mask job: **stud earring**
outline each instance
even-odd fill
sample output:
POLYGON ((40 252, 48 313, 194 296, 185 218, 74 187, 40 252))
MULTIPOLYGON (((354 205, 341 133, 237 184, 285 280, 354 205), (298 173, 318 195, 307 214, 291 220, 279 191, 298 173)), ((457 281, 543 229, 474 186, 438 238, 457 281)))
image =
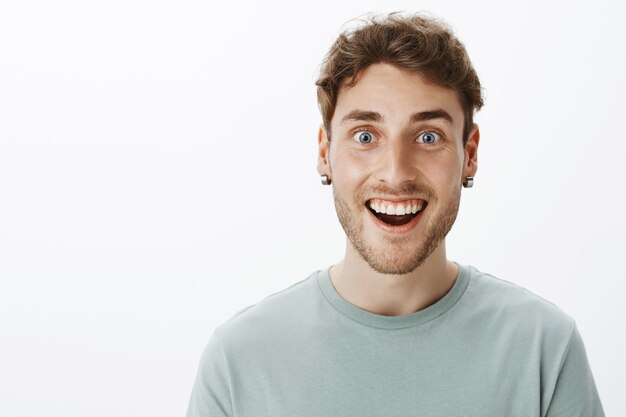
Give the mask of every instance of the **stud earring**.
POLYGON ((468 188, 469 188, 473 187, 474 183, 474 178, 470 176, 467 176, 463 184, 463 187, 468 188))
POLYGON ((330 179, 328 175, 322 175, 321 178, 321 183, 324 185, 331 185, 332 180, 330 179))

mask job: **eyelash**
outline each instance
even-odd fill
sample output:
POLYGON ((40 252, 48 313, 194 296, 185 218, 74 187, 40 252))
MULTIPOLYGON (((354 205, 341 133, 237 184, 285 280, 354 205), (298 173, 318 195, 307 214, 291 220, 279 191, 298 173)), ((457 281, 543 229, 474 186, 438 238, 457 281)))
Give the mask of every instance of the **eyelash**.
MULTIPOLYGON (((371 134, 377 137, 376 133, 372 130, 368 128, 360 128, 350 131, 349 135, 354 141, 360 144, 369 144, 367 143, 362 143, 354 138, 357 133, 361 133, 366 132, 371 134)), ((415 140, 416 139, 423 134, 429 132, 435 133, 439 136, 439 140, 437 142, 441 141, 445 136, 442 132, 437 129, 428 128, 421 131, 415 136, 415 140)))
POLYGON ((376 136, 375 132, 372 131, 372 130, 365 128, 360 128, 350 132, 349 135, 354 141, 361 144, 364 144, 360 142, 354 137, 359 133, 363 133, 366 132, 376 136))

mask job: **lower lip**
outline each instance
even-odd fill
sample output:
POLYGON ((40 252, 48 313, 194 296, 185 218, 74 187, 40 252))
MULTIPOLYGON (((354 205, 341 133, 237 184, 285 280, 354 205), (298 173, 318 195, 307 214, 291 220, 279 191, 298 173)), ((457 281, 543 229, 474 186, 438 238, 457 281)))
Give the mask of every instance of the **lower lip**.
POLYGON ((393 226, 386 223, 377 218, 366 206, 367 211, 376 225, 388 233, 393 234, 401 234, 406 233, 410 231, 417 226, 423 214, 427 207, 424 207, 421 212, 408 223, 400 226, 393 226))

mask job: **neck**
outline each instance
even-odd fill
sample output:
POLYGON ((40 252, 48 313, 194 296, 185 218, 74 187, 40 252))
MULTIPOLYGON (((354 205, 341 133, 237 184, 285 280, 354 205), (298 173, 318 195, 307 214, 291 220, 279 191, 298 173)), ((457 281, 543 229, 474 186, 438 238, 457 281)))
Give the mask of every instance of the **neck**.
POLYGON ((444 296, 454 285, 458 272, 458 268, 453 262, 446 260, 445 241, 443 241, 424 263, 410 273, 403 275, 382 274, 374 271, 352 246, 348 240, 344 259, 330 268, 330 277, 334 287, 341 296, 354 305, 372 313, 388 316, 401 316, 411 314, 432 305, 444 296))

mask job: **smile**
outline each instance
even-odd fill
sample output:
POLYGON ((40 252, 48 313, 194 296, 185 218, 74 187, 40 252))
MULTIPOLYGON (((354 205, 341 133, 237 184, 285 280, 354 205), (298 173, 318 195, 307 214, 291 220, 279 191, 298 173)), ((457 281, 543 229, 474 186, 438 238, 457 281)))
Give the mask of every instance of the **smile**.
POLYGON ((378 199, 371 199, 366 202, 366 206, 374 218, 376 223, 385 230, 392 233, 403 233, 413 228, 419 222, 420 215, 427 206, 428 202, 418 199, 414 199, 399 201, 393 201, 378 199))

